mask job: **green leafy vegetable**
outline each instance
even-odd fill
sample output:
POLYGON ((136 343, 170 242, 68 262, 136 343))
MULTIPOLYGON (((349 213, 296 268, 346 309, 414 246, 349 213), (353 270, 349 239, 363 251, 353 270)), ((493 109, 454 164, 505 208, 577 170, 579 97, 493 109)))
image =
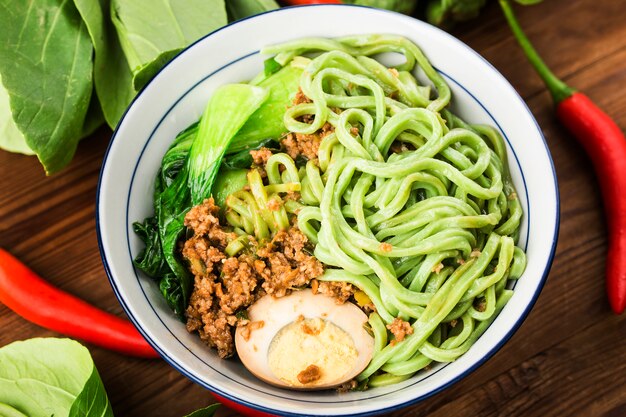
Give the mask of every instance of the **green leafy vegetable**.
POLYGON ((213 404, 209 406, 208 407, 197 410, 186 416, 184 417, 210 417, 214 416, 215 412, 219 408, 220 404, 213 404))
POLYGON ((407 14, 411 14, 415 8, 418 0, 342 0, 346 3, 386 9, 391 10, 398 12, 407 14))
POLYGON ((163 182, 167 187, 180 171, 185 163, 193 142, 198 132, 199 122, 196 122, 178 134, 176 138, 162 159, 161 170, 161 176, 163 182))
POLYGON ((93 47, 86 27, 73 3, 69 1, 59 2, 55 0, 33 0, 29 2, 0 0, 0 26, 2 30, 0 41, 0 74, 3 86, 9 94, 11 113, 15 125, 23 135, 27 146, 38 156, 48 174, 56 172, 69 163, 83 132, 83 128, 92 93, 93 47))
POLYGON ((94 47, 94 84, 104 117, 107 123, 111 128, 115 127, 135 94, 132 82, 132 74, 124 55, 113 24, 110 18, 110 0, 74 0, 75 5, 86 25, 94 47))
POLYGON ((151 276, 159 279, 159 287, 168 304, 179 317, 183 317, 191 290, 192 284, 190 275, 177 253, 177 244, 185 230, 184 217, 189 209, 209 197, 223 156, 233 137, 250 116, 261 106, 268 96, 268 91, 260 87, 241 84, 229 84, 216 89, 207 106, 200 121, 180 133, 164 157, 162 163, 161 172, 155 188, 155 218, 148 218, 142 223, 134 223, 134 229, 147 246, 135 260, 135 265, 151 276))
POLYGON ((301 75, 303 71, 301 67, 294 65, 287 65, 269 77, 260 82, 258 86, 269 90, 269 98, 249 119, 237 134, 229 148, 227 153, 233 153, 246 150, 254 149, 260 141, 266 140, 268 138, 279 138, 285 131, 285 127, 283 121, 284 112, 286 107, 292 104, 295 94, 298 90, 301 75))
POLYGON ((143 223, 137 222, 133 224, 133 230, 145 244, 145 248, 141 251, 134 261, 135 266, 143 271, 149 276, 153 278, 160 278, 171 272, 168 264, 162 256, 162 249, 159 237, 158 220, 154 217, 150 217, 145 219, 143 223))
POLYGON ((213 188, 213 195, 216 205, 223 208, 227 197, 231 194, 244 188, 248 183, 247 177, 248 169, 225 169, 223 168, 219 170, 213 188))
POLYGON ((233 21, 245 18, 246 17, 262 13, 271 10, 279 8, 279 6, 275 0, 228 0, 226 3, 227 10, 229 18, 229 21, 233 21))
POLYGON ((264 61, 264 75, 267 77, 279 71, 282 67, 281 63, 280 65, 273 57, 264 61))
POLYGON ((192 145, 188 159, 189 173, 189 187, 191 194, 192 205, 198 205, 205 199, 210 197, 212 185, 219 168, 222 158, 234 136, 248 120, 259 123, 266 119, 260 118, 256 112, 268 97, 268 89, 242 84, 228 84, 217 89, 209 102, 201 119, 197 136, 192 145))
POLYGON ((223 166, 230 169, 246 169, 251 167, 253 163, 253 159, 250 153, 251 150, 257 150, 264 147, 274 151, 280 151, 281 146, 278 138, 269 138, 257 143, 253 148, 248 149, 231 154, 224 158, 222 165, 223 166))
POLYGON ((10 107, 9 99, 9 95, 2 83, 1 73, 0 76, 0 148, 13 152, 29 155, 33 155, 34 153, 27 145, 25 137, 19 129, 14 123, 10 107))
POLYGON ((427 6, 426 13, 427 19, 429 22, 438 26, 449 27, 455 22, 458 22, 468 20, 478 16, 481 9, 485 4, 487 0, 431 0, 427 6))
POLYGON ((227 16, 223 0, 197 0, 177 1, 173 2, 168 0, 111 0, 111 17, 117 31, 121 45, 133 75, 133 84, 135 89, 139 89, 168 61, 183 48, 203 36, 227 23, 227 16))
POLYGON ((62 416, 76 417, 81 416, 114 417, 100 378, 88 350, 77 342, 68 339, 38 338, 12 343, 0 349, 0 415, 11 417, 39 417, 62 416))

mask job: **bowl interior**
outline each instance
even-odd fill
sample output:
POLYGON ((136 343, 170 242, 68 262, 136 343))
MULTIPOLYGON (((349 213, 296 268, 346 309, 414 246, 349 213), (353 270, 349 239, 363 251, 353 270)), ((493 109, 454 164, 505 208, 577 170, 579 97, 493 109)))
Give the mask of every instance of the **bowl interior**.
POLYGON ((115 292, 129 316, 148 340, 172 366, 194 381, 230 399, 273 414, 322 415, 368 414, 391 410, 427 397, 465 376, 498 350, 519 326, 534 303, 547 275, 554 251, 558 229, 558 192, 551 158, 538 126, 522 100, 499 73, 471 49, 448 34, 420 21, 391 12, 352 6, 317 6, 278 10, 241 21, 217 31, 194 44, 165 67, 133 102, 117 129, 104 161, 98 191, 97 216, 98 233, 104 265, 115 292), (272 387, 256 379, 236 360, 221 360, 171 313, 153 282, 133 268, 132 261, 143 245, 132 231, 132 223, 151 215, 154 179, 164 153, 177 133, 199 118, 214 89, 222 84, 248 80, 262 70, 264 57, 258 51, 264 46, 307 36, 333 37, 360 33, 390 33, 404 35, 419 45, 436 68, 446 79, 453 91, 453 110, 469 122, 495 125, 506 138, 511 172, 524 209, 520 246, 526 250, 528 258, 526 272, 515 284, 515 294, 491 326, 469 351, 453 363, 438 365, 402 383, 387 387, 340 394, 335 392, 295 392, 272 387))

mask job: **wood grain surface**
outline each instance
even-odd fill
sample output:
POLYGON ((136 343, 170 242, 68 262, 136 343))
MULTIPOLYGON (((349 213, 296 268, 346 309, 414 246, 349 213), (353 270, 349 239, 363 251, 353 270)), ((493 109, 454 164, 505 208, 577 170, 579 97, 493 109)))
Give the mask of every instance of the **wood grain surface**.
MULTIPOLYGON (((531 314, 510 341, 490 360, 466 378, 427 400, 388 416, 473 417, 502 416, 548 417, 553 416, 626 416, 626 315, 612 315, 604 292, 604 260, 607 244, 601 198, 592 168, 583 151, 555 119, 550 98, 515 43, 496 5, 492 0, 479 19, 458 27, 452 32, 492 63, 512 84, 528 104, 544 132, 555 163, 561 195, 561 226, 555 261, 546 284, 531 314)), ((100 166, 111 132, 104 127, 81 143, 71 166, 58 175, 46 178, 36 158, 0 152, 0 244, 53 284, 107 311, 125 316, 107 280, 98 251, 95 228, 95 196, 100 166)), ((548 0, 537 6, 517 9, 522 25, 555 73, 569 84, 589 94, 626 132, 626 3, 622 0, 548 0)), ((209 393, 160 360, 134 359, 89 346, 108 392, 116 416, 178 417, 214 402, 209 393)), ((27 322, 0 304, 0 347, 19 339, 58 335, 27 322)), ((222 407, 219 417, 238 415, 222 407)))

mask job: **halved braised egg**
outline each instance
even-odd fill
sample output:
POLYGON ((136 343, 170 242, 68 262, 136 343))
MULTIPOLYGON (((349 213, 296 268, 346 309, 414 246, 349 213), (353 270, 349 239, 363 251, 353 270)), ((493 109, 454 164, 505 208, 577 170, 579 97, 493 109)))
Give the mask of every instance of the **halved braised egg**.
POLYGON ((237 328, 235 336, 236 349, 242 362, 250 372, 259 378, 273 385, 294 389, 322 389, 335 387, 354 378, 367 366, 371 359, 374 347, 373 337, 366 331, 364 326, 368 319, 366 314, 354 304, 350 303, 337 304, 334 298, 319 294, 315 294, 309 289, 294 292, 288 296, 277 298, 268 295, 261 298, 248 309, 249 324, 237 328))

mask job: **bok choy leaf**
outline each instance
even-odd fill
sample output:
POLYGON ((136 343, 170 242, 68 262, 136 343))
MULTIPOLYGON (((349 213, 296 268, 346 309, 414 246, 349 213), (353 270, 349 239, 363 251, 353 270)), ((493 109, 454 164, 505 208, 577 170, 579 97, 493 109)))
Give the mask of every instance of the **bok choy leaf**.
POLYGON ((166 63, 185 47, 205 35, 227 24, 227 16, 223 0, 192 0, 180 1, 158 0, 111 0, 111 17, 117 31, 121 45, 133 76, 134 89, 139 90, 166 63))
POLYGON ((303 69, 299 66, 289 64, 257 84, 258 86, 269 90, 270 94, 269 98, 250 118, 237 134, 228 150, 228 154, 246 150, 254 149, 260 141, 270 138, 278 138, 286 131, 283 120, 283 116, 285 112, 285 108, 292 104, 295 95, 298 90, 300 79, 303 69))
POLYGON ((211 196, 214 183, 224 154, 235 134, 268 97, 268 91, 264 88, 241 84, 230 84, 218 88, 212 96, 199 123, 191 126, 180 133, 164 157, 155 189, 155 218, 148 218, 143 223, 135 223, 134 229, 146 246, 135 260, 135 265, 154 278, 158 279, 160 289, 168 304, 179 317, 183 318, 192 288, 191 276, 178 253, 178 243, 185 231, 184 218, 189 209, 211 196))
POLYGON ((199 204, 205 199, 210 197, 212 186, 223 156, 234 136, 268 98, 268 89, 242 84, 230 84, 219 88, 209 102, 201 119, 197 136, 194 141, 191 148, 188 161, 189 171, 189 186, 191 193, 192 206, 199 204))
POLYGON ((62 416, 76 417, 81 416, 114 417, 102 382, 88 350, 80 344, 69 339, 43 338, 36 338, 23 341, 14 342, 0 349, 0 416, 18 416, 39 417, 62 416))
POLYGON ((0 0, 0 26, 2 33, 0 44, 0 72, 2 83, 9 97, 11 114, 14 124, 24 137, 26 146, 35 153, 49 174, 58 171, 67 165, 72 158, 78 142, 83 135, 84 125, 92 95, 93 47, 86 26, 72 1, 61 2, 54 0, 22 1, 0 0))

